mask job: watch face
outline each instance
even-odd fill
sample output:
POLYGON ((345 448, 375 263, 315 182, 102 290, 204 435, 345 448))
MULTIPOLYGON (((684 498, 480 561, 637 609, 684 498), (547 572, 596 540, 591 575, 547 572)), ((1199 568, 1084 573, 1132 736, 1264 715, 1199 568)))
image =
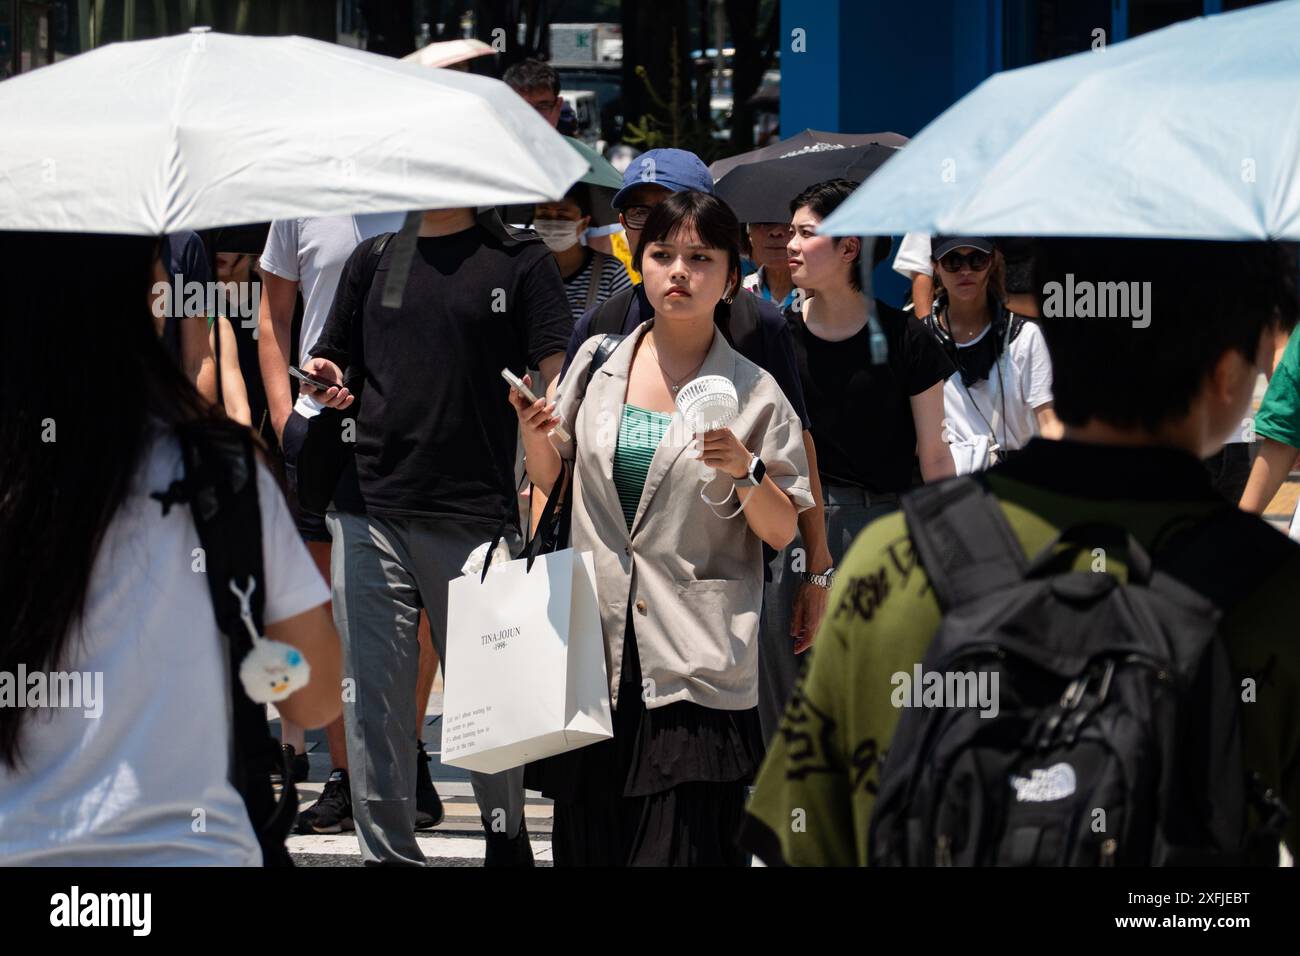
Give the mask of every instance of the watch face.
POLYGON ((761 459, 756 459, 752 471, 752 477, 755 484, 761 484, 765 475, 765 465, 761 459))

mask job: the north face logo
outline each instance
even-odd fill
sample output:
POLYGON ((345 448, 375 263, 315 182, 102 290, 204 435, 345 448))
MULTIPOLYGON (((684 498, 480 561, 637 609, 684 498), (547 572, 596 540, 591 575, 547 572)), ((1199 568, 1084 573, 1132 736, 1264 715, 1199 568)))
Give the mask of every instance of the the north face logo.
POLYGON ((1076 777, 1073 769, 1068 763, 1059 763, 1046 769, 1032 769, 1030 777, 1011 776, 1010 781, 1016 792, 1017 802, 1050 802, 1062 799, 1074 793, 1076 789, 1076 777))

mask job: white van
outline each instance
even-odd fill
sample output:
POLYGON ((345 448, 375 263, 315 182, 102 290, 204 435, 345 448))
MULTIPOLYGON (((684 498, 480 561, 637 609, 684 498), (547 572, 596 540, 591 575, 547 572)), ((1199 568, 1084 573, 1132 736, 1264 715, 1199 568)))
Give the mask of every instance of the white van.
POLYGON ((599 150, 602 130, 598 100, 594 92, 587 90, 561 90, 561 95, 565 102, 574 110, 577 120, 577 130, 573 135, 578 139, 599 150))

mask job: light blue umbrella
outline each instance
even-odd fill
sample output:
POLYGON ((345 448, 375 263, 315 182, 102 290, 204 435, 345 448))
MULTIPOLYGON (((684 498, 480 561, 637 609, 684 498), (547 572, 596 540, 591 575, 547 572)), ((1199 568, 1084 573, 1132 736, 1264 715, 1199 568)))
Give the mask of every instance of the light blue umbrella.
POLYGON ((1054 235, 1248 240, 1300 238, 1300 0, 1288 0, 1229 14, 1188 21, 1111 47, 992 76, 934 121, 868 179, 823 225, 821 231, 833 235, 893 235, 910 231, 965 235, 1054 235))

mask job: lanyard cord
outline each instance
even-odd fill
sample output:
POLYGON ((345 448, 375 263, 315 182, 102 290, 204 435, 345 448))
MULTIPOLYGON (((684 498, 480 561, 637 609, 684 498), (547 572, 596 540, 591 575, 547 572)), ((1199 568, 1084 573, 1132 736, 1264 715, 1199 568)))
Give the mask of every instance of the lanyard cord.
MULTIPOLYGON (((1006 325, 1004 340, 995 360, 998 377, 997 389, 991 407, 991 414, 995 413, 999 400, 1002 408, 1003 441, 1007 439, 1006 389, 1003 374, 1002 362, 1009 349, 1013 313, 1005 313, 1006 325)), ((988 429, 990 439, 997 448, 1004 448, 998 441, 996 430, 984 414, 970 388, 966 384, 960 361, 957 359, 957 375, 972 405, 988 429)), ((959 356, 959 346, 947 322, 946 309, 943 318, 945 332, 953 344, 953 355, 955 359, 959 356)), ((997 329, 990 329, 990 333, 995 333, 997 329)))

